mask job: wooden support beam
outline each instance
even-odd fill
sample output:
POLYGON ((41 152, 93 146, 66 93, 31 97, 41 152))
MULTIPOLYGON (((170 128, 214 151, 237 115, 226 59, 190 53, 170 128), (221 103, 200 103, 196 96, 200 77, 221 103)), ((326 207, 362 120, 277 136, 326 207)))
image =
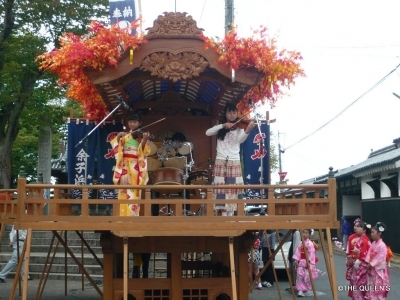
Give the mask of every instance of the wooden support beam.
POLYGON ((25 260, 24 269, 23 287, 22 296, 22 300, 27 300, 28 279, 29 273, 30 252, 31 243, 32 235, 32 229, 28 227, 27 234, 22 255, 23 256, 19 258, 23 261, 25 260))
POLYGON ((129 238, 125 237, 123 239, 123 298, 124 300, 128 300, 128 239, 129 238))
MULTIPOLYGON (((325 241, 323 237, 322 230, 320 229, 318 229, 319 234, 321 242, 321 245, 323 253, 326 266, 327 272, 329 278, 330 286, 333 287, 332 280, 332 276, 334 276, 334 274, 332 274, 331 267, 331 262, 326 252, 329 250, 325 248, 325 241)), ((334 298, 333 289, 332 291, 332 295, 334 298)))
POLYGON ((235 261, 234 256, 234 244, 233 246, 234 239, 233 237, 229 237, 229 248, 230 266, 231 275, 232 289, 232 300, 237 300, 237 296, 236 279, 235 261))
POLYGON ((56 237, 64 247, 68 253, 71 257, 82 272, 83 272, 100 296, 103 297, 103 293, 102 292, 83 266, 82 265, 80 261, 79 261, 71 250, 66 243, 59 234, 55 231, 53 231, 53 232, 56 237))
POLYGON ((329 256, 330 263, 331 269, 331 278, 332 276, 331 284, 331 288, 334 300, 338 300, 337 282, 336 279, 335 267, 333 254, 332 241, 331 237, 330 228, 328 228, 330 227, 326 228, 327 239, 329 256))

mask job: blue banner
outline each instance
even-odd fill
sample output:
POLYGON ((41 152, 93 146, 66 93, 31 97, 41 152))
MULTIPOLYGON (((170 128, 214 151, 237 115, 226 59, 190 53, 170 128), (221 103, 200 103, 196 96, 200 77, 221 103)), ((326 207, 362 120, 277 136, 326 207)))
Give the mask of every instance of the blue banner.
MULTIPOLYGON (((116 161, 114 155, 110 142, 119 132, 123 131, 123 127, 122 123, 116 124, 108 123, 98 129, 97 150, 97 164, 98 184, 113 184, 112 178, 113 176, 113 169, 115 165, 116 161)), ((118 197, 117 193, 115 189, 98 189, 98 199, 117 199, 118 197)))
POLYGON ((126 29, 133 35, 137 32, 131 28, 131 22, 137 19, 139 16, 137 9, 136 0, 109 0, 111 24, 115 24, 122 29, 126 29))
MULTIPOLYGON (((252 130, 245 142, 241 144, 241 148, 244 167, 243 174, 244 184, 269 184, 269 162, 270 128, 269 124, 261 124, 261 136, 258 128, 252 130), (261 175, 261 170, 263 171, 261 175)), ((245 189, 245 197, 249 199, 257 199, 266 198, 266 196, 261 195, 261 189, 245 189)), ((267 190, 264 190, 265 194, 267 194, 267 190)))
MULTIPOLYGON (((94 128, 95 124, 90 124, 85 120, 77 120, 68 123, 68 153, 67 157, 68 165, 67 164, 68 172, 68 183, 78 185, 92 184, 94 175, 95 163, 95 150, 97 135, 93 133, 88 136, 83 142, 82 139, 94 128)), ((71 189, 71 197, 74 199, 82 199, 82 189, 71 189)), ((92 190, 89 190, 89 197, 91 196, 92 190)))

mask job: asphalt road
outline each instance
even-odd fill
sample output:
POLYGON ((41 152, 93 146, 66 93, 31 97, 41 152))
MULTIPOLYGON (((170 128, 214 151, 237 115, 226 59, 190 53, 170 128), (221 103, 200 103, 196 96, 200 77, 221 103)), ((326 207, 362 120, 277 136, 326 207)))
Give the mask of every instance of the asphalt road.
MULTIPOLYGON (((68 282, 67 291, 67 295, 64 294, 65 286, 63 280, 49 280, 43 293, 42 300, 52 300, 56 299, 71 300, 101 300, 101 298, 92 286, 86 280, 85 288, 83 292, 81 282, 77 281, 68 282)), ((318 299, 324 300, 333 299, 328 276, 326 273, 324 258, 322 252, 318 250, 319 261, 317 265, 321 275, 315 281, 316 290, 322 294, 318 294, 318 299)), ((341 254, 334 253, 334 260, 335 264, 337 285, 336 290, 348 285, 344 275, 345 273, 345 257, 341 254)), ((391 290, 387 300, 396 300, 400 299, 400 288, 397 283, 400 282, 400 268, 391 266, 390 270, 391 290)), ((264 288, 264 290, 253 290, 249 297, 250 300, 268 299, 275 300, 280 299, 277 288, 277 283, 273 288, 264 288)), ((293 299, 292 294, 284 290, 290 286, 284 269, 278 272, 279 285, 281 294, 283 300, 293 299)), ((4 300, 8 298, 12 284, 12 280, 8 279, 6 283, 0 283, 0 299, 4 300)), ((28 300, 35 298, 37 287, 39 280, 29 281, 28 294, 28 300)), ((339 300, 348 300, 347 291, 338 291, 339 300)), ((17 292, 15 299, 21 299, 17 292)), ((312 297, 303 297, 306 299, 315 299, 312 297)))

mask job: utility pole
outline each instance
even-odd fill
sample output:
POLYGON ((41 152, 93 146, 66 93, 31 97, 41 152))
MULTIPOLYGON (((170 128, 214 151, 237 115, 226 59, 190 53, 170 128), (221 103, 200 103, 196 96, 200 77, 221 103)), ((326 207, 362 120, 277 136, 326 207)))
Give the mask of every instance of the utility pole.
POLYGON ((228 31, 232 30, 232 28, 234 21, 234 0, 225 0, 225 35, 226 35, 228 31))

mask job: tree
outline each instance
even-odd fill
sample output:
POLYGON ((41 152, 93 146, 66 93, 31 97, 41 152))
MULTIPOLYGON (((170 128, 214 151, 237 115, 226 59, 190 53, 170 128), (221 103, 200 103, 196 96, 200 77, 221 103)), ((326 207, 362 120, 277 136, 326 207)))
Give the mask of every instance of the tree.
POLYGON ((65 93, 56 83, 56 78, 51 74, 40 71, 35 58, 40 54, 59 45, 58 38, 62 33, 68 31, 77 34, 87 33, 87 27, 91 19, 107 18, 108 14, 107 6, 109 0, 45 0, 37 1, 23 0, 19 1, 11 0, 5 0, 0 8, 0 15, 3 21, 0 36, 0 188, 9 188, 11 183, 12 165, 12 149, 21 128, 29 128, 31 135, 42 125, 50 125, 53 129, 57 129, 61 121, 62 108, 59 107, 65 93))

